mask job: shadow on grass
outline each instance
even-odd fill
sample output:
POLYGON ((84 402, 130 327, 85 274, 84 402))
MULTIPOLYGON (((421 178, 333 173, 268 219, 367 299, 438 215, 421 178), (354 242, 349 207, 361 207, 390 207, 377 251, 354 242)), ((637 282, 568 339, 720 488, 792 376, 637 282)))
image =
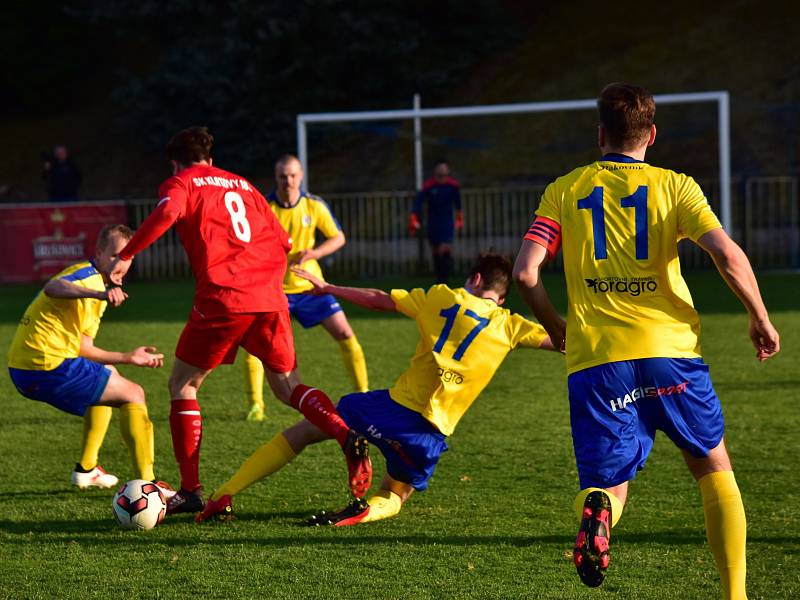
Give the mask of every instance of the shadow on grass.
MULTIPOLYGON (((190 524, 193 515, 180 515, 160 525, 156 534, 122 531, 109 519, 16 521, 0 520, 0 532, 7 534, 2 543, 12 545, 28 545, 32 543, 85 543, 92 546, 143 545, 159 544, 171 547, 186 547, 199 545, 222 546, 231 544, 281 548, 312 545, 333 546, 406 544, 421 546, 506 546, 523 547, 554 544, 570 548, 574 540, 572 533, 561 535, 508 535, 394 534, 373 530, 371 535, 353 536, 353 529, 303 527, 309 534, 296 536, 276 535, 245 536, 242 527, 251 522, 263 523, 280 519, 305 517, 296 512, 271 513, 267 518, 245 517, 236 521, 238 527, 233 528, 230 523, 214 522, 196 526, 196 532, 177 535, 165 530, 190 524), (229 528, 229 534, 219 538, 208 538, 209 534, 225 532, 223 528, 229 528), (105 538, 97 533, 111 534, 105 538)), ((616 539, 618 544, 630 545, 663 546, 701 545, 706 543, 705 534, 693 529, 620 534, 616 539)), ((778 545, 787 548, 800 546, 800 542, 795 535, 780 536, 748 536, 748 543, 778 545)), ((358 530, 368 534, 368 526, 358 530)))

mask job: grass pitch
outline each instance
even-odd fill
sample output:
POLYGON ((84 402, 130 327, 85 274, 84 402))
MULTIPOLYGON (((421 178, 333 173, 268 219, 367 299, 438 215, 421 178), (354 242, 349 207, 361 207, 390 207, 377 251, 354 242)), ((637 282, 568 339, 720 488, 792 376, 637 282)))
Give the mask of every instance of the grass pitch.
MULTIPOLYGON (((223 598, 610 598, 714 599, 719 595, 718 578, 705 539, 699 493, 677 451, 663 435, 659 437, 646 469, 632 482, 628 505, 612 539, 612 565, 603 587, 593 591, 580 585, 570 558, 576 527, 570 506, 578 484, 570 438, 563 359, 555 354, 524 350, 512 354, 456 430, 427 492, 414 495, 396 519, 350 528, 310 529, 299 525, 305 517, 323 508, 338 508, 347 501, 344 461, 334 441, 310 448, 285 469, 235 498, 236 522, 195 525, 189 516, 173 517, 151 532, 122 531, 114 522, 110 505, 113 491, 78 492, 69 485, 69 475, 79 453, 81 420, 18 396, 4 369, 0 379, 0 598, 188 597, 223 598)), ((785 347, 777 359, 758 365, 746 336, 746 317, 715 273, 696 273, 687 278, 703 318, 703 349, 725 410, 728 441, 748 515, 748 581, 751 600, 800 597, 800 567, 795 479, 800 417, 797 406, 800 377, 796 340, 800 331, 800 276, 767 274, 759 280, 785 347)), ((223 482, 256 447, 299 418, 296 412, 269 398, 266 423, 246 423, 241 363, 215 371, 201 392, 205 426, 200 474, 208 490, 223 482)), ((130 299, 121 309, 109 308, 96 343, 104 348, 126 350, 141 344, 154 344, 171 355, 191 301, 191 284, 129 285, 130 299)), ((416 342, 416 327, 404 317, 369 315, 350 306, 345 307, 366 352, 372 389, 388 387, 407 364, 416 342)), ((307 330, 294 329, 303 379, 326 390, 334 398, 349 391, 336 344, 319 328, 307 330)), ((122 373, 145 386, 156 431, 157 476, 172 482, 179 481, 169 438, 167 379, 171 358, 160 372, 121 366, 122 373)), ((7 348, 19 317, 35 291, 33 287, 5 287, 0 296, 0 348, 7 348)), ((123 480, 129 478, 130 465, 114 416, 100 462, 123 480)), ((565 306, 559 281, 551 279, 558 305, 565 306)), ((376 483, 384 471, 382 457, 375 455, 376 483)), ((387 281, 377 286, 407 285, 387 281)))

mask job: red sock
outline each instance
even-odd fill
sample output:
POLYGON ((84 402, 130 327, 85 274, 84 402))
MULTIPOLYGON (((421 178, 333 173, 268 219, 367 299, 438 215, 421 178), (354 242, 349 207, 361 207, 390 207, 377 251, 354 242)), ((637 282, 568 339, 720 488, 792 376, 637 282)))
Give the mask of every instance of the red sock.
POLYGON ((199 474, 199 461, 202 432, 202 419, 198 402, 194 399, 173 399, 171 403, 171 410, 169 418, 175 457, 178 463, 181 476, 181 488, 187 491, 193 491, 200 487, 199 474))
POLYGON ((291 395, 290 402, 291 406, 303 414, 307 420, 335 439, 343 446, 350 428, 346 424, 339 415, 334 405, 325 393, 315 388, 301 384, 296 386, 291 395))

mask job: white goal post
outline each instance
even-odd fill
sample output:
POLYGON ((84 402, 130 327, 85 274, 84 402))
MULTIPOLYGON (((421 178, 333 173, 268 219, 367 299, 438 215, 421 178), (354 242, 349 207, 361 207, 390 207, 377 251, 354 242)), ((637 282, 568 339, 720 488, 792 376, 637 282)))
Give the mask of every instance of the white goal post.
MULTIPOLYGON (((307 126, 312 123, 357 122, 414 119, 415 176, 417 189, 422 185, 422 133, 421 120, 425 118, 442 118, 497 115, 595 109, 597 105, 596 99, 544 102, 433 108, 421 108, 419 95, 415 95, 412 109, 321 113, 306 113, 297 115, 297 153, 305 173, 305 181, 308 186, 309 178, 307 140, 307 126)), ((732 234, 729 96, 727 90, 706 92, 658 95, 653 96, 657 105, 712 102, 717 103, 718 117, 720 205, 720 219, 726 231, 732 234)))

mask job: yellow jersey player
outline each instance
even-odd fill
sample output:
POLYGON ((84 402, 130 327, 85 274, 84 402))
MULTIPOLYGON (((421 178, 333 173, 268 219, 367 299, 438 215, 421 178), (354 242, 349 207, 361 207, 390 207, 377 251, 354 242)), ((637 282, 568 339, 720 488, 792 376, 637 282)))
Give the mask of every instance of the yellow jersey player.
MULTIPOLYGON (((441 455, 447 448, 446 437, 453 433, 459 421, 491 379, 509 352, 517 347, 554 349, 543 327, 501 307, 511 283, 511 263, 507 258, 489 254, 481 257, 473 268, 464 288, 452 289, 442 283, 429 289, 393 290, 390 294, 380 290, 340 287, 326 283, 308 272, 296 269, 294 273, 312 282, 314 295, 330 294, 373 310, 399 312, 415 320, 419 333, 419 341, 410 365, 391 389, 349 394, 340 399, 338 410, 345 422, 379 448, 386 459, 387 471, 379 491, 367 500, 357 498, 342 511, 311 518, 310 524, 350 525, 383 519, 396 515, 414 490, 424 491, 441 455)), ((232 478, 215 491, 197 522, 231 513, 231 497, 284 466, 308 445, 328 438, 306 420, 279 434, 253 454, 232 478)))
POLYGON ((587 586, 601 585, 608 565, 610 529, 620 518, 627 495, 628 483, 644 466, 658 428, 680 448, 702 495, 708 540, 719 571, 724 598, 745 599, 745 514, 723 438, 724 424, 721 408, 700 352, 698 316, 680 269, 676 243, 687 237, 710 254, 723 278, 743 303, 750 317, 749 335, 762 362, 779 351, 779 335, 772 326, 747 257, 721 227, 697 183, 688 176, 646 164, 645 153, 656 137, 654 98, 641 87, 613 83, 603 90, 598 101, 600 160, 570 172, 547 187, 518 257, 514 275, 526 300, 557 345, 563 342, 566 326, 566 352, 572 433, 581 489, 574 503, 580 526, 573 554, 578 573, 587 586), (566 325, 550 304, 539 275, 541 266, 562 247, 569 305, 566 325))
MULTIPOLYGON (((303 172, 301 164, 294 155, 285 155, 278 159, 275 165, 276 190, 268 196, 268 200, 281 225, 288 233, 292 242, 292 249, 288 257, 288 267, 282 287, 288 298, 290 314, 306 329, 320 324, 338 343, 343 361, 356 391, 366 391, 368 387, 367 368, 363 351, 338 301, 331 295, 312 296, 305 293, 312 289, 312 284, 292 272, 291 266, 300 266, 322 280, 322 271, 318 260, 333 253, 345 245, 345 236, 327 204, 320 198, 302 190, 303 172), (317 231, 326 238, 323 242, 316 246, 317 231)), ((250 408, 247 420, 260 421, 264 419, 263 388, 264 371, 261 361, 246 352, 244 365, 250 408)))
MULTIPOLYGON (((104 227, 99 234, 94 260, 81 262, 67 268, 50 280, 27 308, 18 326, 8 353, 9 375, 19 393, 27 398, 44 402, 64 411, 85 418, 81 456, 72 474, 72 483, 80 488, 94 487, 107 488, 117 484, 117 478, 105 472, 98 464, 98 454, 109 424, 113 407, 120 408, 122 436, 131 453, 134 469, 132 478, 154 480, 153 424, 149 419, 143 388, 121 376, 112 364, 127 364, 155 368, 163 366, 163 356, 153 347, 139 347, 129 352, 110 352, 95 346, 93 342, 108 302, 117 307, 128 297, 121 288, 110 284, 102 274, 132 236, 132 231, 124 224, 104 227)), ((115 282, 121 282, 131 263, 118 265, 111 276, 115 282)))

